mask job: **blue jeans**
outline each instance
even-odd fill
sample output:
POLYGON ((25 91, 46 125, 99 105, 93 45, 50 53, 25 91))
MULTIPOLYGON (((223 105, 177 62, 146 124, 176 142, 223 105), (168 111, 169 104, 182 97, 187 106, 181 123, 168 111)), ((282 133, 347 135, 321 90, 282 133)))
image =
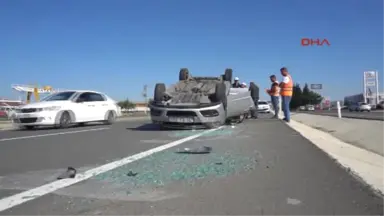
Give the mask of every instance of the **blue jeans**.
POLYGON ((290 120, 290 106, 291 98, 293 97, 289 96, 282 96, 282 105, 283 111, 285 118, 285 120, 289 122, 290 120))
POLYGON ((271 100, 272 104, 275 114, 275 116, 278 116, 279 112, 279 97, 277 96, 271 96, 271 100))

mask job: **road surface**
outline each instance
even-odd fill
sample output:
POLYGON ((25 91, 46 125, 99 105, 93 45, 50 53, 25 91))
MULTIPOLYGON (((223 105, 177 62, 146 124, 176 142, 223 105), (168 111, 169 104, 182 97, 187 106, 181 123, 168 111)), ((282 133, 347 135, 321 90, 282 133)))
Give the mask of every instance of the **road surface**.
POLYGON ((201 132, 199 131, 159 131, 157 127, 143 121, 119 122, 111 126, 96 126, 80 127, 64 130, 0 131, 0 207, 6 208, 0 214, 5 215, 83 215, 100 214, 105 215, 146 214, 169 215, 174 214, 193 215, 247 215, 276 214, 307 215, 314 214, 383 215, 383 198, 338 165, 323 152, 279 120, 263 118, 256 120, 251 120, 234 127, 228 126, 193 139, 176 141, 201 132), (175 146, 168 149, 89 178, 64 188, 55 179, 69 166, 75 167, 80 173, 93 168, 98 170, 107 169, 101 165, 168 144, 175 146), (58 190, 41 196, 21 196, 18 201, 25 199, 30 201, 8 208, 7 197, 36 188, 36 191, 42 192, 41 186, 49 183, 59 186, 58 190), (195 155, 185 154, 176 154, 177 149, 199 147, 212 146, 212 153, 195 155))
MULTIPOLYGON (((384 112, 381 110, 373 110, 370 112, 350 112, 347 110, 342 110, 342 117, 347 118, 365 119, 368 120, 379 120, 384 121, 384 112)), ((318 110, 314 111, 297 111, 299 112, 311 114, 321 115, 334 116, 338 116, 337 110, 318 110)))

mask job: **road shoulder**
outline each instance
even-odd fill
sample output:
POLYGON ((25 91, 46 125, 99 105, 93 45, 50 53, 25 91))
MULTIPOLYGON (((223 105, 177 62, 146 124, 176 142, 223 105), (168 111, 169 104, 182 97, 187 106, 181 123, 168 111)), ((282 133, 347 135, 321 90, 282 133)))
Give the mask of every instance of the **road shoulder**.
POLYGON ((335 137, 345 142, 378 154, 384 157, 384 152, 383 145, 384 139, 383 135, 384 121, 378 121, 358 119, 348 119, 344 118, 340 119, 335 117, 319 115, 314 115, 302 113, 296 113, 292 115, 292 119, 296 121, 330 134, 335 137))
MULTIPOLYGON (((343 166, 362 179, 378 192, 383 193, 384 183, 383 172, 384 168, 383 164, 384 158, 383 156, 374 152, 366 150, 367 149, 357 147, 351 144, 344 142, 336 137, 343 133, 343 139, 351 139, 351 137, 360 137, 361 141, 369 138, 365 137, 361 137, 363 133, 358 130, 360 129, 351 129, 351 127, 361 127, 363 131, 368 131, 369 127, 361 122, 348 122, 351 121, 365 121, 361 120, 337 119, 333 117, 308 115, 309 114, 296 114, 292 116, 293 120, 288 125, 325 152, 343 166), (339 135, 332 136, 338 131, 339 131, 339 135), (333 121, 339 120, 338 124, 333 121), (345 129, 349 127, 349 131, 345 129), (342 133, 341 130, 345 130, 342 133)), ((380 125, 373 130, 375 134, 370 134, 369 139, 377 140, 375 143, 383 143, 382 128, 384 128, 380 125)))

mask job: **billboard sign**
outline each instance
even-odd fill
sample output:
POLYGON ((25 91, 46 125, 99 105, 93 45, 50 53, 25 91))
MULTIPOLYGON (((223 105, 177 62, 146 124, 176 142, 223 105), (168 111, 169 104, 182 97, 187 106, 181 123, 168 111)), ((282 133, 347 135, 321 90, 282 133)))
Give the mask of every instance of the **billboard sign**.
POLYGON ((321 90, 322 88, 322 84, 312 84, 311 83, 310 88, 316 90, 321 90))

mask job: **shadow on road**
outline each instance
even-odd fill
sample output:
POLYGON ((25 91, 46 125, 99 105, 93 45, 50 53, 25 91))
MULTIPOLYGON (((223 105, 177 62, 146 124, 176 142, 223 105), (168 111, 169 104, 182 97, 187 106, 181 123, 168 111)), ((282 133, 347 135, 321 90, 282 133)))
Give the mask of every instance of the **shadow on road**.
POLYGON ((52 126, 40 126, 29 129, 21 128, 16 128, 11 131, 36 131, 53 130, 67 129, 74 128, 89 128, 102 125, 104 124, 100 123, 87 123, 85 124, 78 124, 72 125, 67 128, 56 128, 52 126))
POLYGON ((164 128, 159 125, 155 124, 150 124, 150 123, 148 124, 144 124, 140 126, 136 127, 129 128, 125 128, 128 130, 137 131, 176 131, 181 129, 172 129, 164 128))

